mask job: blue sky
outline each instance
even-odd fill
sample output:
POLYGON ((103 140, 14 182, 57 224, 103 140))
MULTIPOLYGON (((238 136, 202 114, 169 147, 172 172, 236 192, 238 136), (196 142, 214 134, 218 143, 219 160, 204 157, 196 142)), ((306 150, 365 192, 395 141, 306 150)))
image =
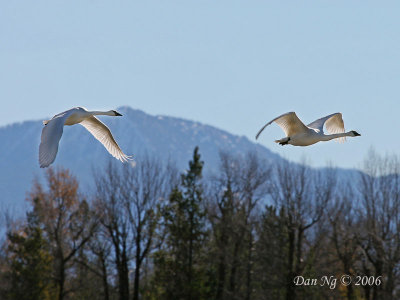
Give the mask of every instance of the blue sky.
POLYGON ((263 132, 259 142, 289 159, 298 161, 305 156, 314 166, 322 166, 329 162, 340 167, 358 167, 371 146, 381 153, 399 153, 400 146, 398 117, 400 85, 400 2, 352 1, 172 1, 19 1, 0 2, 0 97, 2 105, 0 112, 0 126, 25 120, 42 119, 75 106, 84 106, 92 110, 111 109, 124 105, 143 110, 148 113, 175 116, 202 122, 254 140, 254 136, 263 124, 284 112, 293 111, 306 123, 334 112, 342 111, 346 129, 362 133, 362 138, 349 139, 345 145, 333 142, 322 143, 306 148, 277 146, 273 141, 284 136, 278 125, 273 125, 263 132))

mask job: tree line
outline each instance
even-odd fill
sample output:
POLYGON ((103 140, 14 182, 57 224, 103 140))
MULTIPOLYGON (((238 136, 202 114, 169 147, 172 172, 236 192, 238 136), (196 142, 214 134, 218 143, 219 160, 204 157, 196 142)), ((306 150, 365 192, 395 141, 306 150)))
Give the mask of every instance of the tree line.
POLYGON ((77 179, 66 169, 47 168, 45 182, 35 181, 27 198, 31 206, 24 218, 8 218, 5 236, 0 249, 0 299, 102 299, 106 300, 171 299, 199 300, 204 299, 367 299, 398 299, 400 294, 400 162, 397 156, 381 156, 371 151, 365 160, 362 171, 344 179, 334 168, 315 169, 286 161, 268 163, 254 153, 237 156, 221 151, 218 171, 206 176, 203 171, 204 164, 197 146, 186 170, 181 174, 172 163, 148 156, 137 161, 135 166, 110 163, 94 174, 95 192, 89 195, 80 191, 77 179))

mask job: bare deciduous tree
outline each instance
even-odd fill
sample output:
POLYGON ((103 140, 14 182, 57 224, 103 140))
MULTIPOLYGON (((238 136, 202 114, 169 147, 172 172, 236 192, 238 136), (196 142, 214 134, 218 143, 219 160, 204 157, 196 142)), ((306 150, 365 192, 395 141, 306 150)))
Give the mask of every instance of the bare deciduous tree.
MULTIPOLYGON (((371 150, 367 158, 364 163, 364 172, 360 174, 359 192, 360 194, 362 207, 359 211, 363 229, 359 238, 361 246, 368 261, 373 267, 373 274, 375 277, 382 276, 382 284, 372 286, 372 295, 367 287, 366 294, 374 299, 396 299, 399 295, 395 293, 395 287, 399 284, 400 258, 400 161, 398 157, 388 155, 381 157, 371 150)), ((368 263, 364 262, 365 271, 369 272, 368 263)))
MULTIPOLYGON (((331 228, 330 235, 336 259, 341 262, 341 269, 344 274, 352 276, 353 279, 357 274, 356 265, 360 258, 360 252, 358 243, 359 227, 359 220, 356 211, 357 203, 354 203, 356 198, 350 186, 347 186, 340 191, 336 196, 336 201, 333 201, 332 206, 327 217, 331 228)), ((356 299, 355 287, 351 284, 346 287, 346 293, 347 299, 352 300, 356 299)))
POLYGON ((138 162, 134 168, 126 167, 123 170, 124 184, 123 192, 125 200, 125 205, 129 218, 134 246, 134 254, 135 268, 134 277, 133 300, 139 300, 139 292, 142 262, 148 257, 150 252, 154 247, 160 215, 160 207, 167 198, 172 190, 172 185, 176 176, 173 168, 164 166, 159 160, 144 157, 138 162))
POLYGON ((175 170, 170 164, 164 165, 158 160, 143 156, 134 166, 127 164, 119 168, 112 163, 109 164, 104 174, 97 177, 97 206, 101 223, 107 238, 111 241, 116 269, 118 275, 119 299, 128 299, 130 296, 129 285, 130 287, 129 276, 132 267, 134 268, 133 299, 139 299, 141 268, 143 262, 153 248, 157 231, 160 206, 167 197, 171 190, 171 186, 176 180, 175 170))
POLYGON ((330 199, 335 188, 336 182, 335 172, 331 169, 319 170, 313 170, 303 164, 299 165, 284 161, 275 167, 275 180, 271 189, 271 196, 276 208, 280 211, 285 221, 285 230, 287 233, 287 240, 288 244, 287 257, 286 292, 286 300, 295 299, 297 290, 293 283, 294 278, 302 274, 306 266, 312 263, 314 250, 318 249, 319 243, 322 235, 315 232, 307 236, 307 232, 316 224, 321 221, 330 199))
POLYGON ((231 155, 221 151, 220 156, 221 165, 218 176, 214 176, 209 192, 208 214, 212 225, 218 261, 216 299, 234 299, 240 297, 238 291, 238 282, 242 285, 239 289, 243 291, 243 299, 250 299, 253 288, 252 278, 253 268, 254 234, 257 209, 259 201, 266 198, 268 190, 268 185, 270 178, 270 171, 265 162, 254 153, 249 153, 243 157, 231 155))
POLYGON ((97 190, 96 195, 96 207, 102 229, 104 230, 105 238, 111 241, 113 252, 113 257, 117 275, 119 300, 129 299, 129 264, 131 248, 131 228, 129 224, 129 215, 126 209, 123 188, 123 178, 114 164, 110 162, 105 170, 105 172, 95 177, 97 190))

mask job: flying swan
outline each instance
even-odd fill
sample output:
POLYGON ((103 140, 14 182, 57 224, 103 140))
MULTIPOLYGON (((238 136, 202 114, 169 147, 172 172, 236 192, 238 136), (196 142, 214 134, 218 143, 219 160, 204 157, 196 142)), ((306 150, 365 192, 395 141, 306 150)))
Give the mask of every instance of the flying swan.
POLYGON ((256 140, 264 129, 273 122, 277 123, 285 133, 287 137, 274 141, 282 146, 289 144, 296 146, 308 146, 321 141, 328 141, 334 139, 338 139, 342 142, 345 141, 346 137, 355 137, 361 135, 355 131, 345 132, 343 119, 341 113, 335 113, 319 119, 305 126, 301 120, 297 116, 295 112, 288 112, 272 120, 261 128, 257 134, 256 140), (325 134, 323 130, 324 124, 329 134, 325 134))
POLYGON ((64 125, 69 125, 80 124, 88 130, 107 150, 112 156, 123 162, 129 161, 130 157, 123 153, 119 146, 112 135, 108 127, 97 118, 96 115, 121 116, 121 114, 113 110, 107 111, 89 111, 82 107, 76 107, 56 115, 50 120, 43 121, 44 126, 41 136, 41 142, 39 148, 39 163, 41 168, 47 167, 54 162, 58 151, 59 142, 63 133, 63 129, 64 125))

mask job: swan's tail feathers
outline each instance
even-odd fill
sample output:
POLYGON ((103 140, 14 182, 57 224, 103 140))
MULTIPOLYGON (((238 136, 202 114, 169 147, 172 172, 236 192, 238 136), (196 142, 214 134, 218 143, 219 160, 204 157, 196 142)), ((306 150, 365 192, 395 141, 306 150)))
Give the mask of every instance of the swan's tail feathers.
POLYGON ((43 123, 43 125, 47 125, 48 124, 50 120, 44 120, 43 123))
POLYGON ((280 143, 280 140, 276 140, 273 142, 277 143, 280 143))

